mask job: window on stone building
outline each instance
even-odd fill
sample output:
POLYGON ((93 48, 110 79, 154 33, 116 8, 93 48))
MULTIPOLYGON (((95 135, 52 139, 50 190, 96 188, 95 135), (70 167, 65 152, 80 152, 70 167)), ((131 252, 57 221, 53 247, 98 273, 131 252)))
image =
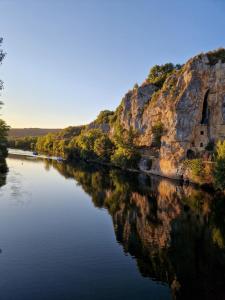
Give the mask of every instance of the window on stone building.
POLYGON ((204 131, 201 131, 200 134, 203 135, 204 135, 204 131))
POLYGON ((200 147, 203 147, 203 143, 200 143, 200 147))

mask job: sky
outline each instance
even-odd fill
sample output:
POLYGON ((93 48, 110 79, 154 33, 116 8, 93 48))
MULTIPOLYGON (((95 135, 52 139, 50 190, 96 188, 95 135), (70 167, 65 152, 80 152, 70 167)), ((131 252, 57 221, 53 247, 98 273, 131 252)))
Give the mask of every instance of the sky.
POLYGON ((151 67, 156 64, 163 64, 168 62, 183 63, 191 57, 199 53, 225 46, 225 0, 85 0, 0 0, 0 36, 4 38, 3 49, 8 53, 0 69, 0 77, 4 82, 4 89, 1 93, 1 100, 5 103, 0 116, 13 128, 35 127, 48 128, 62 128, 72 125, 86 124, 95 119, 100 111, 106 109, 115 110, 124 95, 136 82, 141 84, 147 76, 151 67))

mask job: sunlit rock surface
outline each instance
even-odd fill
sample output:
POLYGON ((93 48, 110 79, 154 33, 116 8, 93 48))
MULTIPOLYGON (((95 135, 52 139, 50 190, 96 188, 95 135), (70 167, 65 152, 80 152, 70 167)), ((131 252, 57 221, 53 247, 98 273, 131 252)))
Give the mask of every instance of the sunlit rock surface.
POLYGON ((182 162, 187 156, 188 151, 199 152, 203 151, 209 142, 214 142, 218 140, 224 140, 225 136, 225 71, 224 48, 217 51, 199 55, 189 60, 183 67, 172 74, 166 81, 161 89, 157 91, 155 86, 146 82, 139 87, 127 93, 122 101, 118 111, 120 123, 126 129, 132 128, 137 131, 138 135, 136 142, 138 146, 142 146, 144 150, 144 157, 152 157, 151 147, 153 139, 152 127, 156 124, 162 122, 164 128, 159 151, 159 157, 154 158, 151 173, 177 178, 183 175, 184 171, 182 167, 182 162))

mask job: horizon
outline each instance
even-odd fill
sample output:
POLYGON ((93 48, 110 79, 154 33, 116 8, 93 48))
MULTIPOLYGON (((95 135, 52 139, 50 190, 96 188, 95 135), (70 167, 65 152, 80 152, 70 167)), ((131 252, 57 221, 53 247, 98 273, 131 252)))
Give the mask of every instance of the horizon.
POLYGON ((215 1, 209 0, 190 1, 182 4, 177 0, 168 4, 165 0, 157 1, 114 1, 113 3, 99 0, 91 1, 41 1, 37 2, 24 0, 19 2, 2 0, 0 6, 4 14, 0 20, 1 34, 3 38, 3 49, 7 55, 1 67, 1 77, 4 82, 4 89, 1 94, 1 99, 5 104, 2 110, 2 114, 7 123, 13 128, 47 128, 56 129, 87 124, 94 120, 101 110, 115 110, 125 93, 133 87, 135 83, 141 84, 146 78, 152 66, 169 62, 183 64, 190 58, 200 53, 224 47, 225 42, 220 39, 225 33, 225 21, 223 16, 225 8, 225 3, 219 0, 215 1), (160 19, 160 26, 157 25, 160 19))

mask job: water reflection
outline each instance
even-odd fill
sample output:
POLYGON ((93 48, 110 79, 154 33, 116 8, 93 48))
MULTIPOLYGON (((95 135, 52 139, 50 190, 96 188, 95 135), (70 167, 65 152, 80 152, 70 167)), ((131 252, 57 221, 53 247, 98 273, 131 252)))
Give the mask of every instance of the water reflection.
MULTIPOLYGON (((94 206, 107 209, 112 218, 117 240, 123 248, 125 253, 132 255, 136 260, 140 273, 144 276, 166 284, 170 286, 173 299, 225 299, 225 199, 222 195, 209 193, 191 186, 184 186, 172 181, 155 177, 148 177, 143 175, 123 173, 117 170, 82 164, 69 165, 55 161, 45 160, 45 166, 46 170, 54 168, 66 178, 74 178, 76 183, 81 186, 83 190, 91 196, 94 206)), ((37 160, 33 162, 41 162, 37 160)))
POLYGON ((87 166, 86 164, 69 165, 46 161, 46 166, 52 166, 60 172, 66 178, 74 178, 78 184, 82 186, 83 190, 90 195, 95 206, 101 208, 106 208, 112 217, 117 240, 122 245, 125 252, 130 254, 136 259, 138 267, 142 275, 170 285, 173 299, 223 299, 225 294, 225 199, 220 195, 215 196, 192 186, 183 186, 171 181, 154 177, 150 178, 142 175, 126 174, 113 170, 87 166))
POLYGON ((7 170, 7 166, 5 162, 6 167, 4 172, 0 172, 0 188, 6 184, 7 170))

